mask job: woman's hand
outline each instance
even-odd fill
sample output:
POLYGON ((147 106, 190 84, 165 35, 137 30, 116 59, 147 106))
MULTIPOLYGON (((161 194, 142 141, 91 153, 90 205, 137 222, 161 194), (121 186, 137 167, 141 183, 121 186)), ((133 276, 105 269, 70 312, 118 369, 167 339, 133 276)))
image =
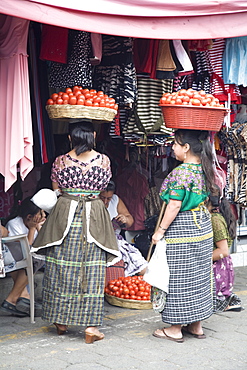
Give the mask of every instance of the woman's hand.
POLYGON ((158 242, 158 241, 162 239, 164 235, 164 232, 162 230, 158 230, 153 234, 152 239, 153 244, 157 244, 158 242))
POLYGON ((42 209, 41 211, 32 217, 31 217, 26 221, 26 225, 30 231, 30 229, 35 229, 39 231, 42 226, 46 220, 45 212, 42 209))

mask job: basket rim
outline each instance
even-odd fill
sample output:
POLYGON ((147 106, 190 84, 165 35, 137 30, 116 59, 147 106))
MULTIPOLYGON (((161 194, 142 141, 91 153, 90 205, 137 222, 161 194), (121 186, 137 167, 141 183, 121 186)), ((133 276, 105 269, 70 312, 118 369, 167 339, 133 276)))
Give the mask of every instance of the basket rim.
POLYGON ((217 107, 203 106, 189 105, 167 104, 159 104, 160 107, 170 107, 174 108, 178 107, 183 108, 191 108, 196 109, 194 108, 206 109, 223 111, 230 112, 230 109, 223 107, 217 107))
POLYGON ((126 299, 110 295, 106 293, 104 293, 106 297, 110 297, 115 298, 116 301, 124 302, 129 303, 140 303, 149 304, 152 302, 149 300, 142 300, 126 299))

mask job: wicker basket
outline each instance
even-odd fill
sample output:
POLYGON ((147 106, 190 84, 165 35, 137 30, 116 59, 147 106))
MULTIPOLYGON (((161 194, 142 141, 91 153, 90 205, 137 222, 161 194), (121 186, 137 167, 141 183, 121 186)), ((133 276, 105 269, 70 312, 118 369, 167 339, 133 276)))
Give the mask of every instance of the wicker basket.
POLYGON ((186 129, 216 131, 220 130, 225 117, 228 112, 227 108, 219 107, 191 106, 183 105, 172 105, 168 104, 166 105, 160 105, 164 118, 165 126, 169 128, 180 129, 186 129))
POLYGON ((91 107, 80 105, 72 105, 68 104, 64 105, 59 105, 47 105, 46 108, 50 119, 54 119, 73 118, 86 118, 101 121, 112 121, 117 113, 117 111, 109 108, 103 107, 91 107))
POLYGON ((108 303, 112 305, 121 307, 125 308, 136 309, 152 309, 152 303, 149 301, 140 301, 128 299, 124 299, 109 295, 105 293, 105 298, 108 303))

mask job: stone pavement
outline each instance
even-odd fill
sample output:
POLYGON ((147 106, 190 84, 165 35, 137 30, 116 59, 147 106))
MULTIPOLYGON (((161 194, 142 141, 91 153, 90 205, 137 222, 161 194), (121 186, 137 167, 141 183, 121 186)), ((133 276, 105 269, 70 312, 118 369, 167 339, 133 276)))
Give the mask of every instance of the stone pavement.
POLYGON ((35 324, 30 324, 29 318, 16 318, 0 314, 0 368, 17 370, 38 370, 67 369, 71 370, 88 369, 104 370, 111 369, 143 369, 147 370, 156 369, 202 369, 247 370, 247 364, 247 267, 237 267, 235 271, 235 287, 234 291, 242 300, 243 305, 246 309, 240 312, 227 312, 213 315, 203 323, 204 331, 207 336, 205 340, 199 340, 192 337, 186 337, 184 343, 177 343, 153 337, 152 332, 157 328, 163 328, 160 315, 151 310, 138 310, 119 308, 105 303, 105 318, 102 330, 105 334, 105 339, 93 344, 85 344, 83 337, 83 327, 69 327, 69 333, 63 336, 57 336, 54 327, 37 318, 35 324))

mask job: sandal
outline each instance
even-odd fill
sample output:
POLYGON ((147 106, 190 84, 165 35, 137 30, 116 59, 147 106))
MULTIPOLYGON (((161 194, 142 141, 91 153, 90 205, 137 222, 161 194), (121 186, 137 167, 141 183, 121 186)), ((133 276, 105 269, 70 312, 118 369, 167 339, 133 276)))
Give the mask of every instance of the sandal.
POLYGON ((158 338, 165 339, 179 343, 183 343, 184 342, 184 338, 183 337, 179 338, 175 338, 167 335, 165 331, 165 328, 161 329, 157 329, 153 334, 153 336, 154 336, 158 338), (161 330, 161 333, 162 331, 164 335, 162 335, 158 333, 157 334, 157 330, 161 330))
POLYGON ((190 335, 194 337, 194 338, 201 339, 206 339, 206 335, 204 334, 195 334, 189 331, 188 326, 183 326, 182 329, 182 333, 190 335))
POLYGON ((5 300, 4 300, 1 306, 0 307, 1 311, 3 311, 11 314, 12 316, 23 317, 30 316, 25 312, 21 311, 17 309, 15 305, 12 304, 5 300))
POLYGON ((97 334, 90 332, 85 331, 85 343, 90 344, 96 342, 94 341, 98 341, 104 339, 104 334, 99 332, 99 334, 97 334))

